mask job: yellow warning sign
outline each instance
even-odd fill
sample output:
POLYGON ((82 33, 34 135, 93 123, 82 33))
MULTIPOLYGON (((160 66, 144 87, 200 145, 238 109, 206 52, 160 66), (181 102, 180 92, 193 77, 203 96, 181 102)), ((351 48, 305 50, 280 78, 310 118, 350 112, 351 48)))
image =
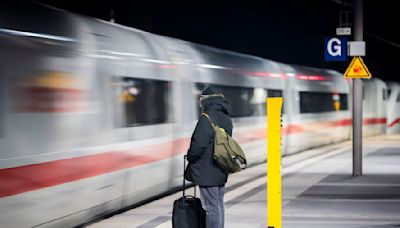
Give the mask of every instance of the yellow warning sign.
POLYGON ((351 62, 344 75, 344 78, 349 79, 361 78, 366 79, 370 79, 372 75, 371 74, 366 66, 363 61, 361 57, 357 56, 355 56, 351 62))

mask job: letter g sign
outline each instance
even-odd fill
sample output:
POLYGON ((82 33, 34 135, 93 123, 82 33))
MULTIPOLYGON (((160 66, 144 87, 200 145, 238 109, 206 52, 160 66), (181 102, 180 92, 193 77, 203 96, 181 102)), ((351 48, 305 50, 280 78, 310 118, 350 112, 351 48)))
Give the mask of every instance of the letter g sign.
POLYGON ((333 37, 335 38, 326 38, 325 41, 325 61, 343 61, 347 60, 347 38, 339 38, 333 37))
POLYGON ((327 50, 329 54, 329 55, 334 56, 341 56, 341 41, 337 38, 331 38, 328 42, 327 46, 327 50))

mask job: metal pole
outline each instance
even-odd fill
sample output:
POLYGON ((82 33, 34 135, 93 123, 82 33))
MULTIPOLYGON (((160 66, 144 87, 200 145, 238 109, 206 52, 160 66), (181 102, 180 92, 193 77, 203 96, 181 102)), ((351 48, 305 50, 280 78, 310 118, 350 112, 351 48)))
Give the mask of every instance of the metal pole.
POLYGON ((268 217, 267 226, 269 228, 282 228, 282 192, 281 159, 281 113, 283 100, 281 97, 277 98, 267 98, 267 122, 268 126, 267 131, 267 181, 267 213, 268 211, 267 219, 268 217))
MULTIPOLYGON (((362 119, 362 112, 363 92, 362 79, 353 79, 353 141, 353 176, 362 176, 362 119)), ((354 41, 363 41, 363 0, 354 0, 353 4, 354 10, 354 41)))
POLYGON ((110 0, 110 16, 109 14, 110 18, 110 22, 112 23, 115 23, 115 2, 114 0, 110 0))

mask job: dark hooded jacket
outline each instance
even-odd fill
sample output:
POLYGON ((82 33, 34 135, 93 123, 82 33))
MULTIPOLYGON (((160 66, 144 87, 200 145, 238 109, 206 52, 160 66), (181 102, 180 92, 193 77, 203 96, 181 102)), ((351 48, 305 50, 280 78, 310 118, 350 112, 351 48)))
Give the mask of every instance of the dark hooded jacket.
MULTIPOLYGON (((200 186, 217 186, 224 185, 227 181, 227 176, 215 163, 213 159, 214 149, 214 135, 215 133, 208 119, 203 115, 201 115, 191 138, 191 144, 187 156, 189 164, 185 173, 185 178, 200 186)), ((200 101, 204 112, 208 114, 214 123, 225 130, 230 135, 232 135, 232 122, 230 118, 231 111, 231 107, 227 100, 222 96, 215 96, 215 95, 200 101)))

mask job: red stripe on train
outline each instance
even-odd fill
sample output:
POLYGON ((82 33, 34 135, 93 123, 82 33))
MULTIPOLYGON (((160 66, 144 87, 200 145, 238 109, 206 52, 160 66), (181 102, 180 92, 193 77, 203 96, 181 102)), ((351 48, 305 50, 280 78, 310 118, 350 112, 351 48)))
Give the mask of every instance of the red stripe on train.
POLYGON ((387 122, 387 118, 368 118, 370 119, 365 119, 363 120, 363 124, 369 125, 370 124, 386 124, 387 122))
POLYGON ((333 122, 333 126, 347 126, 352 125, 352 119, 342 119, 344 120, 335 121, 333 122))
POLYGON ((75 181, 123 169, 130 168, 146 164, 165 159, 184 152, 188 148, 189 142, 189 138, 179 139, 170 142, 140 148, 140 154, 132 154, 128 151, 121 151, 107 152, 99 154, 60 160, 12 168, 0 169, 0 198, 48 187, 75 181))
MULTIPOLYGON (((363 124, 365 125, 382 124, 386 124, 387 122, 387 118, 367 118, 363 120, 363 124)), ((336 126, 347 126, 352 125, 352 119, 345 119, 341 120, 333 122, 333 125, 336 126)))
MULTIPOLYGON (((99 154, 59 160, 36 164, 4 169, 0 169, 0 198, 62 184, 79 180, 96 176, 103 174, 147 164, 162 160, 185 152, 189 148, 190 138, 183 138, 155 145, 145 146, 137 149, 137 151, 119 151, 107 152, 99 154)), ((266 129, 259 129, 243 134, 239 134, 235 136, 239 143, 244 143, 264 139, 266 135, 266 129)), ((282 134, 288 135, 308 131, 300 125, 289 125, 282 128, 282 134)), ((346 126, 351 125, 351 119, 345 119, 340 121, 326 122, 335 126, 346 126)), ((386 123, 386 118, 380 118, 376 119, 365 119, 363 124, 375 124, 386 123)))
POLYGON ((397 118, 397 119, 393 121, 393 122, 388 125, 389 128, 393 127, 395 125, 400 123, 400 118, 397 118))

